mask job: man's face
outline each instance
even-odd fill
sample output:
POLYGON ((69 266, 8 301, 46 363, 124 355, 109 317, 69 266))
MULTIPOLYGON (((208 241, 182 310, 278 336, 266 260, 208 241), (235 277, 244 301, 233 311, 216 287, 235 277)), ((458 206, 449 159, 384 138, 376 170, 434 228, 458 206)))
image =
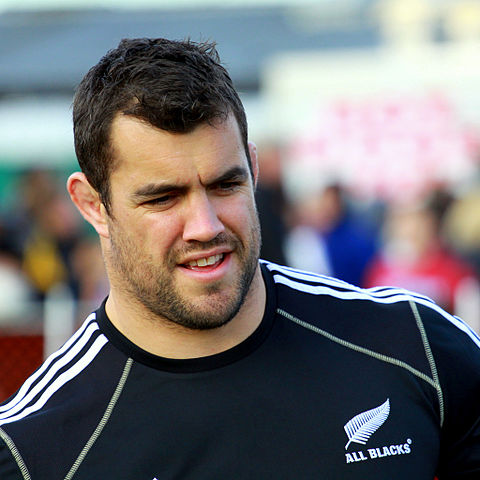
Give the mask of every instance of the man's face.
POLYGON ((111 214, 108 218, 109 238, 104 244, 105 260, 113 291, 142 305, 150 313, 191 329, 215 328, 228 322, 236 314, 247 297, 252 280, 257 268, 260 243, 260 230, 254 202, 253 184, 245 152, 234 116, 217 126, 201 125, 189 134, 171 134, 132 117, 120 115, 114 119, 111 136, 113 152, 117 166, 111 175, 111 214))

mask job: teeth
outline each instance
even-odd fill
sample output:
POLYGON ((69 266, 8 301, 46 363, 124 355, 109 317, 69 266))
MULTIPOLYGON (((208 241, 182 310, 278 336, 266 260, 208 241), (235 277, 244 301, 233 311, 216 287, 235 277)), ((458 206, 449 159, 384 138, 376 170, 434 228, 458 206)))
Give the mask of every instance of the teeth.
POLYGON ((212 265, 216 263, 222 259, 223 255, 219 254, 220 255, 215 255, 207 257, 208 258, 203 258, 196 260, 194 260, 188 263, 188 266, 193 267, 204 267, 208 265, 212 265))

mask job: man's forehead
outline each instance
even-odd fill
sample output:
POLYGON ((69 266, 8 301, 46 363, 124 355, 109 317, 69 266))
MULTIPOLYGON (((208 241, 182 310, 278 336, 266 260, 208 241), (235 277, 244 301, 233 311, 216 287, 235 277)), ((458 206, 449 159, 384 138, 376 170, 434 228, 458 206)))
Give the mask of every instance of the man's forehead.
POLYGON ((111 151, 115 165, 112 171, 112 176, 128 174, 139 176, 142 170, 149 169, 155 178, 151 179, 152 183, 172 182, 180 184, 192 180, 193 171, 197 170, 201 183, 208 183, 224 175, 232 169, 243 170, 249 170, 248 160, 240 136, 236 120, 233 116, 220 124, 213 126, 206 124, 199 125, 194 131, 187 133, 174 133, 159 129, 135 117, 124 115, 118 115, 112 127, 112 134, 111 151), (184 178, 188 175, 191 179, 184 178))
POLYGON ((239 123, 233 113, 226 114, 227 115, 202 121, 190 128, 186 128, 184 131, 171 129, 165 129, 158 126, 144 118, 121 112, 117 112, 113 117, 111 124, 110 135, 118 130, 126 130, 141 127, 146 127, 160 133, 170 134, 175 136, 180 135, 187 135, 198 130, 207 129, 216 129, 220 130, 229 129, 235 130, 241 138, 239 123))
POLYGON ((118 114, 113 119, 110 132, 110 145, 113 155, 120 156, 126 148, 133 147, 137 150, 141 151, 146 142, 158 142, 158 146, 170 152, 192 148, 199 144, 205 148, 210 141, 211 146, 245 150, 237 120, 232 113, 225 120, 212 123, 208 122, 201 123, 191 130, 184 132, 178 132, 161 129, 142 119, 130 115, 118 114))

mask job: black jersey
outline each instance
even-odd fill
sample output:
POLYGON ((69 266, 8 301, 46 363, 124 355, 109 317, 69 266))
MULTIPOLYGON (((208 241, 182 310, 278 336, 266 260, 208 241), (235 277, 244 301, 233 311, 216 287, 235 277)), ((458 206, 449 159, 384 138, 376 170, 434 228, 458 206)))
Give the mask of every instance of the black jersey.
POLYGON ((480 340, 462 321, 444 312, 427 298, 394 288, 360 289, 334 279, 261 262, 267 290, 267 303, 263 321, 250 337, 232 349, 209 357, 183 360, 162 358, 145 352, 120 334, 106 316, 104 306, 88 317, 83 326, 26 381, 19 391, 0 407, 0 480, 79 480, 260 479, 385 480, 480 479, 480 340))

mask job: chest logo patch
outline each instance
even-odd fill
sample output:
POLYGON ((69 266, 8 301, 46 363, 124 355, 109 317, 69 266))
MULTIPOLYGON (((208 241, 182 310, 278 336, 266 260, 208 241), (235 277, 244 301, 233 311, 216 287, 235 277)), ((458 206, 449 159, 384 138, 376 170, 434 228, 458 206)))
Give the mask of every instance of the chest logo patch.
POLYGON ((344 429, 349 440, 345 446, 346 451, 352 442, 365 445, 371 436, 388 418, 390 411, 390 402, 388 398, 382 405, 367 411, 360 413, 347 422, 344 426, 344 429))

